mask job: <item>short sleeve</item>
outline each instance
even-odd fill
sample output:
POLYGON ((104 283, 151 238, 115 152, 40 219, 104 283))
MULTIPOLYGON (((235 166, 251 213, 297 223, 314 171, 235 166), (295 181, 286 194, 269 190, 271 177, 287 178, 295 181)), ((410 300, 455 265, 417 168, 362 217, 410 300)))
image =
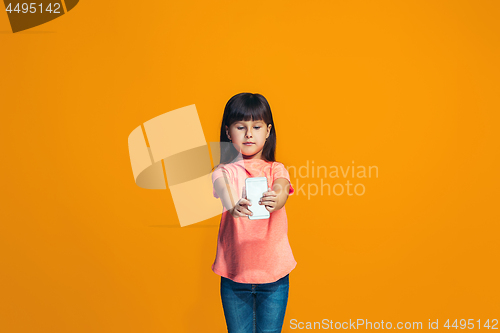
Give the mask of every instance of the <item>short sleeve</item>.
POLYGON ((288 170, 285 167, 282 163, 276 162, 273 166, 273 184, 276 179, 280 178, 284 178, 288 180, 290 184, 289 193, 289 195, 295 192, 291 182, 288 170))
POLYGON ((215 190, 215 181, 219 178, 223 176, 223 172, 224 172, 229 175, 229 171, 221 165, 220 164, 212 174, 213 193, 213 195, 215 198, 219 198, 215 190))

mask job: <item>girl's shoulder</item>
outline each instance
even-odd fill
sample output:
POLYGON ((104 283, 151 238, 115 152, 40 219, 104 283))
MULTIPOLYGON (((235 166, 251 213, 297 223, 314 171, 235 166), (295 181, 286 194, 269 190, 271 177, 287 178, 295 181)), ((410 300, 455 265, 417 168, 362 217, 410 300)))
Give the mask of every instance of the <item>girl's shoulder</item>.
POLYGON ((273 178, 277 178, 281 177, 288 178, 288 180, 290 176, 289 175, 287 167, 282 163, 278 161, 276 161, 272 163, 272 170, 273 178))
POLYGON ((286 166, 282 163, 278 161, 273 161, 275 162, 272 162, 273 169, 275 167, 279 168, 283 168, 286 169, 286 166))
POLYGON ((220 163, 214 167, 214 170, 224 169, 228 169, 232 167, 232 163, 220 163))
POLYGON ((213 180, 223 175, 223 173, 227 174, 231 174, 230 167, 229 165, 221 163, 221 164, 216 165, 212 170, 212 176, 213 180))

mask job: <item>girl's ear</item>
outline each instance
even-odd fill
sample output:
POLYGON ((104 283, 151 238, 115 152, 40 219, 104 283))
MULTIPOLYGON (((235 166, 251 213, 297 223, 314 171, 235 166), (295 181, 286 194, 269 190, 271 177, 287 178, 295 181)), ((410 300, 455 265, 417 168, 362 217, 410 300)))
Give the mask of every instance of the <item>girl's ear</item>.
POLYGON ((272 124, 269 124, 268 127, 268 133, 266 137, 266 139, 269 137, 272 126, 272 124))

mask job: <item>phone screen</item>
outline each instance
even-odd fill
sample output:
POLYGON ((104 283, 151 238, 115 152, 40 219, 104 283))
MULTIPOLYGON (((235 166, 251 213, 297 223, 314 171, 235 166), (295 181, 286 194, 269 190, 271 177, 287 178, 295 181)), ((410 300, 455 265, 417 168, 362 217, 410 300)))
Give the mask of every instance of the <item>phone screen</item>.
POLYGON ((252 220, 259 219, 266 219, 270 217, 270 213, 269 212, 264 205, 260 205, 259 202, 262 197, 264 192, 268 190, 267 177, 254 177, 252 178, 247 178, 245 181, 246 189, 246 193, 247 199, 251 201, 252 205, 248 206, 249 210, 253 213, 253 216, 248 215, 248 218, 252 220))

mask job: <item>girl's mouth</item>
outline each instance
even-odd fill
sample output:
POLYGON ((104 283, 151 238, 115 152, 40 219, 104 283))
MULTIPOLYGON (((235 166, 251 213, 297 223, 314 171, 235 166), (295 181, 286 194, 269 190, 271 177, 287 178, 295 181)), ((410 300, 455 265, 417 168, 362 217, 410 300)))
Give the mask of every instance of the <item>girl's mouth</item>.
POLYGON ((255 144, 253 143, 242 143, 245 145, 249 146, 255 144))

